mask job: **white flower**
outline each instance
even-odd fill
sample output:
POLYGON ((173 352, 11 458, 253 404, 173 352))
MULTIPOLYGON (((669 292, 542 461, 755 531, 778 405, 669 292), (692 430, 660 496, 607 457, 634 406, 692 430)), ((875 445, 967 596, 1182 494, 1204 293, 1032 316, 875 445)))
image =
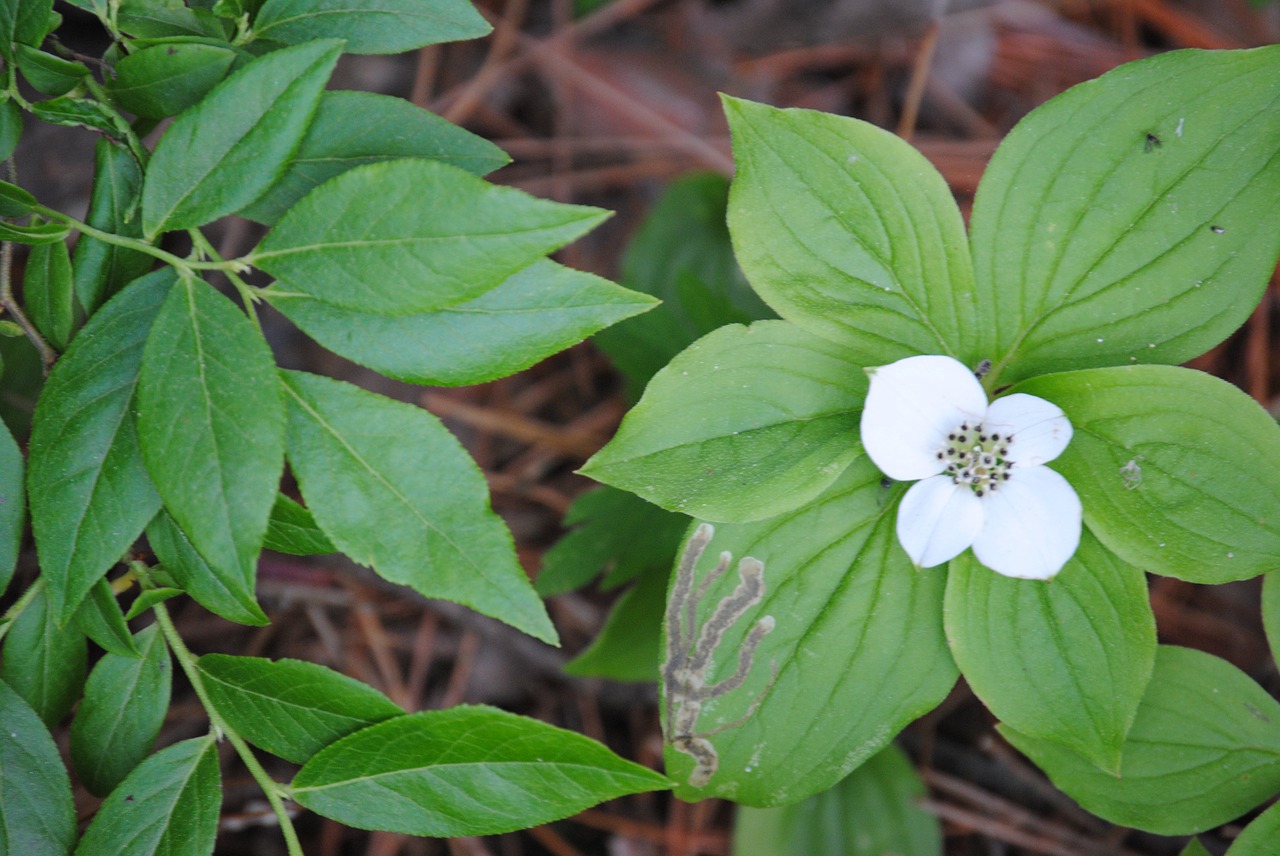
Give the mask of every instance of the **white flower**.
POLYGON ((1080 538, 1082 514, 1080 499, 1064 477, 1042 465, 1057 458, 1071 441, 1072 427, 1061 409, 1046 400, 1026 394, 1012 394, 988 403, 983 387, 972 372, 957 360, 943 356, 917 356, 868 370, 870 386, 861 420, 861 440, 867 453, 880 470, 895 481, 919 480, 901 500, 896 527, 899 541, 918 568, 943 564, 971 546, 979 562, 1006 576, 1045 580, 1054 576, 1074 553, 1080 538))

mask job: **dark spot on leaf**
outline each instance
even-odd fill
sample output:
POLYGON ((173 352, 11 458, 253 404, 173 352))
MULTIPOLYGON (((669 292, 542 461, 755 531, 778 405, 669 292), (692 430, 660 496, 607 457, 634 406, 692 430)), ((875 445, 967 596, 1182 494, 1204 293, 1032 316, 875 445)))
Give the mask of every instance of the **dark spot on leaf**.
POLYGON ((1226 230, 1224 228, 1217 225, 1212 225, 1210 228, 1214 233, 1219 234, 1224 234, 1226 230))
POLYGON ((1144 146, 1144 150, 1147 154, 1153 151, 1153 150, 1162 146, 1162 142, 1159 137, 1152 133, 1147 132, 1144 146))
POLYGON ((1272 722, 1271 718, 1261 711, 1249 703, 1245 703, 1245 706, 1248 712, 1263 722, 1270 723, 1272 722))
POLYGON ((130 794, 125 796, 125 802, 126 802, 130 803, 134 801, 134 798, 132 794, 130 794))

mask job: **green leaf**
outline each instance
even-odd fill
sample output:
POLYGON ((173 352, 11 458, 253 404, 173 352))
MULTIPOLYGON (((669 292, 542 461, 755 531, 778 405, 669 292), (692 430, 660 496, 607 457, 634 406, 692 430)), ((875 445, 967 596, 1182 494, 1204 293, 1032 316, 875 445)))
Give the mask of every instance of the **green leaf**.
POLYGON ((24 480, 25 461, 22 453, 6 424, 0 423, 0 594, 7 588, 13 576, 21 548, 26 515, 24 480))
POLYGON ((81 63, 69 61, 24 44, 14 44, 16 64, 29 84, 40 93, 51 96, 61 96, 71 91, 90 73, 87 67, 81 63))
POLYGON ((124 136, 124 121, 114 112, 94 99, 63 96, 33 103, 30 109, 32 114, 42 121, 51 124, 69 127, 84 127, 117 138, 124 136))
POLYGON ((1262 619, 1265 633, 1272 655, 1273 661, 1280 662, 1280 571, 1274 571, 1263 575, 1261 602, 1262 619))
MULTIPOLYGON (((134 601, 125 616, 126 620, 132 620, 145 612, 157 603, 163 602, 184 593, 182 590, 174 588, 157 588, 143 591, 134 601)), ((263 624, 267 623, 265 617, 258 623, 263 624)))
POLYGON ((542 259, 516 273, 491 290, 462 304, 421 313, 394 316, 355 310, 285 290, 267 289, 262 295, 312 338, 332 351, 390 377, 413 383, 440 385, 474 384, 508 376, 576 343, 605 326, 653 307, 653 299, 624 289, 591 274, 566 268, 542 259))
POLYGON ((639 404, 626 415, 614 439, 585 464, 581 471, 592 478, 632 492, 668 510, 715 521, 747 521, 763 519, 797 508, 829 486, 859 453, 859 417, 868 379, 846 349, 784 321, 762 321, 747 327, 735 325, 719 329, 690 346, 652 380, 639 404))
POLYGON ((57 242, 61 242, 69 233, 68 227, 59 223, 36 223, 29 225, 16 224, 0 220, 0 240, 9 241, 33 246, 57 242))
POLYGON ((11 63, 15 58, 14 43, 37 45, 45 36, 47 23, 52 12, 53 0, 3 0, 0 4, 0 56, 11 63))
POLYGON ((230 70, 238 55, 231 47, 198 43, 180 43, 148 47, 122 58, 115 68, 116 74, 107 80, 106 89, 121 108, 140 117, 159 119, 176 115, 200 101, 230 70))
POLYGON ((459 443, 430 412, 331 379, 287 371, 281 375, 289 403, 288 456, 310 511, 334 544, 355 561, 372 567, 384 579, 409 586, 422 595, 459 602, 553 644, 557 633, 515 556, 511 533, 490 508, 485 478, 459 443))
POLYGON ((581 735, 489 707, 463 706, 405 715, 362 730, 322 750, 303 767, 290 787, 295 800, 315 812, 348 825, 430 837, 495 834, 536 825, 569 816, 597 803, 623 795, 663 789, 669 783, 660 774, 619 758, 600 744, 581 735))
POLYGON ((1085 523, 1109 550, 1142 569, 1199 583, 1219 583, 1253 577, 1280 566, 1280 428, 1266 412, 1242 392, 1223 381, 1192 370, 1161 366, 1136 366, 1065 373, 1037 378, 1017 386, 1015 390, 1043 397, 1064 409, 1075 430, 1068 450, 1051 465, 1066 477, 1082 499, 1085 523))
POLYGON ((143 465, 133 413, 135 390, 148 331, 177 278, 169 268, 138 280, 103 307, 80 332, 72 346, 55 365, 35 408, 30 444, 29 489, 33 530, 43 575, 61 620, 69 618, 92 587, 127 551, 159 507, 160 500, 143 465))
POLYGON ((972 305, 973 275, 963 223, 947 184, 923 155, 894 135, 863 121, 806 110, 783 110, 727 97, 723 99, 732 134, 736 171, 729 202, 729 226, 738 260, 754 288, 782 317, 850 348, 864 365, 877 365, 920 353, 948 354, 975 363, 975 317, 972 305))
POLYGON ((233 303, 202 281, 180 280, 165 300, 147 338, 138 383, 138 428, 143 460, 167 509, 200 555, 220 578, 251 599, 260 551, 283 467, 284 411, 271 352, 255 327, 233 303))
MULTIPOLYGON (((126 237, 141 238, 141 226, 137 213, 143 178, 142 168, 129 150, 106 139, 100 139, 95 146, 95 175, 85 222, 97 229, 126 237)), ((93 314, 104 301, 130 282, 146 273, 153 265, 152 257, 137 251, 123 248, 83 235, 77 241, 73 256, 73 273, 77 298, 88 314, 93 314)))
POLYGON ((654 682, 659 676, 661 645, 661 630, 669 572, 669 562, 667 568, 651 568, 641 575, 636 584, 616 601, 598 635, 584 651, 564 665, 564 671, 569 675, 604 678, 617 681, 654 682))
POLYGON ((766 809, 739 807, 734 832, 733 856, 786 856, 790 854, 842 854, 846 856, 942 856, 942 832, 937 818, 917 806, 927 791, 907 756, 891 743, 835 786, 794 805, 766 809))
POLYGON ((117 23, 122 31, 140 39, 184 37, 194 36, 212 37, 225 40, 228 35, 222 23, 208 9, 188 7, 180 0, 119 0, 117 23))
POLYGON ((41 588, 14 622, 4 638, 0 678, 29 703, 46 725, 52 728, 67 714, 81 693, 87 668, 87 650, 84 635, 73 623, 60 628, 46 588, 41 588))
POLYGON ((0 100, 0 158, 7 159, 12 156, 21 137, 23 126, 23 111, 11 97, 0 100))
POLYGON ((23 277, 23 299, 30 319, 51 346, 59 352, 66 350, 74 331, 76 312, 70 255, 66 243, 59 241, 34 246, 29 254, 23 277))
POLYGON ((265 548, 294 555, 319 555, 337 553, 337 549, 315 522, 309 510, 283 494, 279 494, 272 509, 264 544, 265 548))
POLYGON ((108 853, 119 856, 206 856, 213 852, 220 808, 221 790, 216 744, 211 735, 174 744, 156 753, 137 766, 104 802, 75 850, 75 856, 97 856, 108 853))
POLYGON ((456 166, 418 159, 376 163, 350 169, 308 194, 285 215, 248 258, 249 262, 283 281, 285 291, 301 293, 334 305, 381 314, 402 315, 425 312, 466 302, 501 284, 505 279, 594 227, 606 215, 597 209, 540 200, 514 188, 494 186, 456 166))
POLYGON ((508 163, 510 159, 495 145, 403 99, 374 93, 347 91, 325 91, 314 118, 298 150, 279 179, 265 195, 240 211, 240 215, 273 226, 289 208, 320 184, 356 166, 393 159, 420 158, 445 162, 481 176, 508 163))
POLYGON ((1152 670, 1156 649, 1156 629, 1143 572, 1119 561, 1086 530, 1076 554, 1049 583, 1005 578, 983 566, 968 552, 949 563, 945 620, 951 652, 970 686, 998 718, 1021 733, 1058 742, 1112 773, 1118 769, 1122 748, 1152 670))
POLYGON ((1227 856, 1270 856, 1276 841, 1280 839, 1280 804, 1274 804, 1252 821, 1232 844, 1227 852, 1227 856))
POLYGON ((688 518, 661 509, 630 493, 608 487, 602 487, 576 497, 565 518, 563 525, 574 528, 544 554, 542 567, 535 582, 535 589, 545 598, 581 587, 603 572, 608 572, 604 587, 615 586, 634 578, 649 570, 659 570, 665 578, 673 564, 675 554, 688 528, 688 518))
POLYGON ((0 803, 0 852, 25 856, 65 856, 76 841, 76 817, 70 781, 57 748, 48 730, 37 714, 18 693, 0 680, 0 719, 5 725, 0 731, 0 792, 6 796, 0 803))
POLYGON ((75 615, 75 622, 86 636, 106 651, 120 657, 139 658, 143 653, 138 649, 110 584, 105 577, 98 579, 75 615))
POLYGON ((217 85, 195 106, 178 116, 157 144, 148 168, 142 194, 142 225, 149 239, 164 231, 199 226, 236 211, 257 199, 277 180, 302 139, 342 47, 340 42, 328 40, 307 43, 264 55, 217 85))
POLYGON ((158 625, 153 624, 136 634, 136 643, 143 657, 124 657, 108 653, 95 665, 86 683, 84 698, 78 708, 71 727, 71 755, 81 781, 89 791, 99 796, 106 796, 147 756, 168 711, 172 679, 170 657, 158 625))
POLYGON ((356 54, 393 54, 409 51, 432 44, 478 38, 487 34, 491 28, 467 0, 266 0, 256 18, 253 33, 257 38, 292 44, 320 38, 339 38, 347 40, 346 52, 356 54))
POLYGON ((294 763, 303 764, 323 748, 348 735, 373 724, 404 715, 404 710, 375 689, 357 680, 317 664, 291 659, 275 661, 260 658, 207 654, 198 661, 205 688, 218 711, 237 732, 254 745, 294 763))
POLYGON ((1195 834, 1235 818, 1280 790, 1280 704, 1244 674, 1225 661, 1193 649, 1160 646, 1154 671, 1125 746, 1119 776, 1104 772, 1070 750, 999 725, 1000 733, 1047 772, 1054 783, 1089 811, 1115 823, 1165 835, 1195 834))
MULTIPOLYGON (((162 510, 147 527, 146 532, 150 545, 176 584, 205 608, 228 620, 254 626, 266 626, 270 620, 254 599, 254 577, 246 578, 237 570, 224 570, 211 566, 200 554, 183 531, 170 515, 162 510)), ((155 596, 147 606, 166 598, 155 596)), ((144 593, 138 600, 146 599, 149 593, 144 593)))
POLYGON ((0 182, 0 216, 11 218, 19 218, 33 213, 38 204, 36 197, 20 186, 7 182, 0 182))
POLYGON ((999 147, 983 176, 972 213, 972 241, 983 343, 980 355, 996 361, 990 381, 1008 382, 1048 372, 1131 363, 1179 363, 1203 353, 1236 329, 1257 305, 1280 249, 1280 111, 1280 47, 1247 51, 1176 51, 1131 63, 1068 91, 1026 116, 999 147))
POLYGON ((903 726, 935 707, 947 694, 958 676, 943 633, 944 572, 914 569, 893 534, 897 493, 882 488, 880 472, 863 456, 827 491, 797 511, 756 523, 718 526, 687 587, 700 593, 692 598, 693 622, 680 607, 680 573, 676 574, 666 616, 667 663, 664 667, 664 723, 679 718, 680 687, 672 691, 672 654, 687 654, 675 632, 688 641, 741 582, 734 569, 708 582, 717 555, 727 551, 734 566, 749 557, 763 564, 764 593, 759 603, 740 614, 714 646, 705 677, 707 687, 730 678, 739 669, 745 640, 764 616, 773 616, 774 628, 758 642, 743 685, 703 702, 689 734, 706 739, 718 755, 716 768, 703 786, 696 783, 694 758, 667 745, 667 773, 682 783, 675 792, 683 800, 725 795, 744 805, 765 806, 792 803, 829 788, 885 746, 903 726))
POLYGON ((1198 839, 1192 838, 1178 856, 1213 856, 1198 839))

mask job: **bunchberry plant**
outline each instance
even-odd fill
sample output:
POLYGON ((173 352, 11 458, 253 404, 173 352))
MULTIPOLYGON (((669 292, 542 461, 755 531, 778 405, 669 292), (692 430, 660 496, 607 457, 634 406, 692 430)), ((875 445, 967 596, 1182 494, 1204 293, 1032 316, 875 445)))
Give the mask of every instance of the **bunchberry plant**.
POLYGON ((727 797, 750 806, 780 806, 823 792, 881 751, 904 725, 938 705, 961 674, 1000 721, 1000 731, 1088 809, 1116 822, 1170 834, 1190 834, 1235 818, 1280 790, 1280 705, 1230 664, 1194 650, 1158 646, 1146 585, 1147 572, 1206 584, 1248 579, 1280 567, 1280 428, 1262 408, 1225 382, 1178 366, 1228 337, 1255 309, 1280 251, 1280 47, 1237 52, 1180 51, 1127 65, 1061 95, 1026 117, 998 148, 979 187, 968 231, 943 180, 921 155, 892 135, 860 121, 725 98, 737 167, 727 211, 737 259, 755 291, 781 317, 715 329, 658 371, 613 441, 585 466, 587 474, 694 520, 669 590, 662 675, 668 768, 681 798, 727 797))
POLYGON ((465 0, 231 0, 187 5, 153 0, 77 0, 99 20, 111 43, 100 59, 65 50, 51 0, 0 0, 0 157, 12 158, 24 121, 48 122, 97 136, 90 206, 83 220, 49 206, 22 187, 20 163, 0 182, 0 297, 7 333, 25 336, 48 374, 36 396, 29 438, 0 429, 0 585, 12 583, 29 515, 39 567, 0 620, 0 850, 37 854, 211 853, 221 801, 218 743, 225 739, 262 788, 292 855, 302 852, 291 818, 298 805, 351 826, 430 836, 482 835, 539 824, 617 795, 666 787, 666 779, 579 735, 485 706, 408 713, 367 685, 315 663, 190 652, 165 603, 186 596, 228 621, 261 626, 269 620, 255 597, 257 559, 263 548, 304 555, 339 552, 426 596, 454 600, 552 644, 557 634, 515 556, 511 535, 490 507, 484 477, 460 444, 432 414, 330 377, 278 368, 258 318, 264 302, 329 350, 392 378, 421 384, 461 385, 509 375, 655 302, 546 257, 602 220, 604 211, 540 200, 480 178, 507 160, 496 147, 399 98, 325 88, 343 53, 394 53, 485 34, 489 26, 465 0), (169 704, 174 660, 209 716, 208 733, 151 752, 169 704), (69 756, 80 784, 103 801, 85 827, 78 828, 70 776, 51 735, 73 710, 69 756), (248 253, 224 258, 205 229, 230 214, 260 224, 248 253), (258 758, 263 751, 300 767, 287 782, 274 781, 258 758), (20 289, 14 279, 15 244, 30 247, 20 289), (89 670, 88 641, 105 651, 89 670))

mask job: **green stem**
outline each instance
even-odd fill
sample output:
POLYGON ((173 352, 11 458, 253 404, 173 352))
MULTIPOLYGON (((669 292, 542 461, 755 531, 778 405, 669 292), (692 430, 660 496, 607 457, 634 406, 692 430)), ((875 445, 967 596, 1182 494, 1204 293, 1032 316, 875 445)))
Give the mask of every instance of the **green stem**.
POLYGON ((91 75, 84 79, 84 84, 88 90, 102 106, 111 111, 114 116, 116 128, 124 138, 130 150, 144 169, 149 159, 149 152, 143 145, 128 121, 123 118, 115 107, 110 96, 102 85, 97 82, 91 75))
POLYGON ((46 207, 38 204, 35 209, 45 217, 65 224, 75 231, 106 243, 142 252, 173 266, 180 271, 192 272, 200 270, 236 271, 245 269, 247 265, 239 259, 211 261, 198 261, 182 258, 166 251, 144 240, 119 235, 97 229, 64 213, 46 207))
MULTIPOLYGON (((229 267, 217 268, 237 291, 244 305, 245 310, 260 335, 264 333, 254 307, 263 300, 255 289, 239 276, 238 272, 229 267)), ((194 228, 187 230, 193 243, 193 250, 203 257, 219 263, 227 264, 201 231, 194 228)), ((240 267, 246 267, 242 264, 236 265, 240 267)))
MULTIPOLYGON (((46 341, 18 304, 13 294, 12 269, 14 246, 12 241, 0 242, 0 307, 12 317, 38 352, 46 375, 58 358, 58 354, 46 341)), ((17 183, 16 168, 12 157, 6 162, 7 178, 13 184, 17 183)))
POLYGON ((44 578, 40 576, 24 593, 0 618, 0 641, 4 637, 12 626, 33 600, 45 586, 44 578))
MULTIPOLYGON (((304 856, 300 842, 281 797, 287 794, 285 787, 270 776, 253 754, 251 749, 241 736, 228 724, 211 699, 203 682, 203 677, 197 666, 197 659, 186 646, 175 626, 164 603, 156 603, 152 608, 166 640, 206 711, 215 735, 225 735, 263 792, 278 818, 289 856, 304 856)), ((132 562, 131 567, 143 583, 149 587, 146 566, 139 562, 132 562)))

